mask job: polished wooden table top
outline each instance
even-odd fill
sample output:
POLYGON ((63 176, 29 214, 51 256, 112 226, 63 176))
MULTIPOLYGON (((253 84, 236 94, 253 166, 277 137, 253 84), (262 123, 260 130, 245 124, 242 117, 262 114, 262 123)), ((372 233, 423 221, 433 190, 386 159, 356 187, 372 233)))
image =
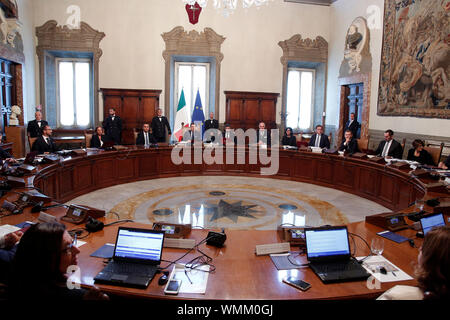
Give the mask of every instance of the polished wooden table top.
MULTIPOLYGON (((218 248, 204 244, 200 245, 200 249, 214 260, 210 263, 216 267, 215 271, 209 275, 208 282, 205 294, 191 294, 181 293, 176 296, 164 295, 164 286, 159 286, 157 281, 160 275, 156 275, 147 289, 138 289, 107 285, 96 284, 103 292, 129 297, 170 299, 239 299, 287 300, 296 299, 358 299, 375 298, 396 284, 409 285, 416 285, 416 280, 386 283, 382 283, 379 288, 370 289, 366 281, 347 282, 332 284, 323 284, 309 267, 286 271, 278 271, 269 256, 255 256, 255 245, 282 242, 276 231, 265 231, 225 230, 227 238, 224 248, 218 248), (310 283, 312 288, 305 292, 300 291, 282 282, 283 277, 296 276, 310 283)), ((78 264, 80 268, 82 285, 88 287, 94 284, 93 278, 104 266, 104 259, 89 256, 106 243, 114 243, 119 226, 150 228, 149 225, 127 222, 106 227, 101 231, 93 233, 81 240, 88 242, 80 247, 81 252, 78 257, 78 264)), ((410 246, 408 242, 399 244, 385 239, 385 248, 382 256, 413 277, 414 267, 419 250, 410 246)), ((363 237, 370 245, 371 240, 381 228, 362 222, 348 224, 348 231, 363 237)), ((27 208, 24 214, 0 218, 0 224, 16 224, 27 220, 36 222, 38 213, 31 214, 27 208)), ((186 249, 163 248, 162 260, 174 261, 186 253, 186 249)), ((354 241, 350 241, 352 253, 356 250, 356 256, 366 256, 369 252, 368 246, 355 236, 356 249, 352 246, 354 241)), ((206 237, 208 230, 193 230, 188 238, 195 239, 197 243, 206 237)), ((298 263, 306 263, 306 255, 298 255, 298 247, 290 247, 293 255, 298 263)), ((46 211, 60 218, 65 212, 65 208, 54 208, 46 211)), ((185 263, 200 255, 197 251, 193 251, 178 262, 185 263)), ((398 233, 412 238, 416 232, 412 230, 403 230, 398 233)), ((81 226, 65 223, 69 231, 81 226)), ((105 223, 116 221, 114 219, 101 218, 105 223)), ((8 200, 13 200, 18 195, 7 195, 8 200)), ((416 239, 416 247, 420 247, 421 239, 416 239)), ((169 262, 161 262, 161 268, 167 266, 169 262)), ((172 265, 168 270, 172 270, 172 265)))

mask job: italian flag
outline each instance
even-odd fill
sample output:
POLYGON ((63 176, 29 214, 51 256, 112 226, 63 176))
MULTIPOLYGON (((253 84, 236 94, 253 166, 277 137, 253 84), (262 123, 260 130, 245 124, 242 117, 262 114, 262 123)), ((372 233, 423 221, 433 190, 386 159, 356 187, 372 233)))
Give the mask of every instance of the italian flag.
POLYGON ((187 111, 184 93, 184 90, 182 89, 178 105, 176 116, 175 118, 174 133, 178 141, 182 141, 183 129, 182 123, 184 123, 184 127, 189 127, 190 117, 189 112, 187 111))

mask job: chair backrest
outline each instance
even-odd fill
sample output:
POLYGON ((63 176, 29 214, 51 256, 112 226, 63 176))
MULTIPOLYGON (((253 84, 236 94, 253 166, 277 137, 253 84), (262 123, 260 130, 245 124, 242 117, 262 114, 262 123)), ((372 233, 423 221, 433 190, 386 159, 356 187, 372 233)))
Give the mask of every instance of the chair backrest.
POLYGON ((402 141, 401 145, 402 149, 402 158, 405 150, 406 138, 403 138, 402 141))
POLYGON ((357 141, 357 143, 359 151, 364 153, 367 152, 368 148, 369 140, 367 139, 356 139, 357 141))
POLYGON ((28 136, 28 141, 30 150, 31 152, 32 147, 34 142, 36 141, 37 137, 30 137, 28 134, 27 138, 28 136))
POLYGON ((136 128, 133 129, 134 138, 134 142, 136 145, 137 135, 138 137, 138 132, 136 128))
POLYGON ((91 133, 87 133, 85 130, 84 134, 85 138, 85 147, 88 148, 90 147, 91 141, 93 134, 91 133))
POLYGON ((444 145, 444 143, 441 143, 440 146, 435 146, 437 147, 431 146, 429 145, 431 144, 426 144, 428 145, 423 148, 428 152, 429 152, 432 157, 433 161, 437 166, 440 161, 440 157, 441 159, 442 152, 444 145))

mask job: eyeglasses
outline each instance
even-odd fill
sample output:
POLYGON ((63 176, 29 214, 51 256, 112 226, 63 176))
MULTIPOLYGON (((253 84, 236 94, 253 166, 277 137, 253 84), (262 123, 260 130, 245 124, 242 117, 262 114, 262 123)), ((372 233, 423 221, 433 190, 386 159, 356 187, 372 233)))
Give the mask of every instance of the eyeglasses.
POLYGON ((76 247, 77 243, 77 234, 75 234, 73 239, 72 243, 67 246, 64 250, 62 250, 64 253, 68 254, 72 253, 72 248, 75 247, 76 247))

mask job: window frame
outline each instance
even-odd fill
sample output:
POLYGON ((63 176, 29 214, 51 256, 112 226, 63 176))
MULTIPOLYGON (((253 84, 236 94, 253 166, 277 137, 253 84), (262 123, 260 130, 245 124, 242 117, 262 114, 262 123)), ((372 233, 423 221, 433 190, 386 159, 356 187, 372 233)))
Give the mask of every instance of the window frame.
MULTIPOLYGON (((316 69, 310 68, 292 67, 288 67, 286 75, 286 113, 288 113, 288 105, 289 89, 288 91, 289 85, 289 71, 300 71, 299 95, 298 108, 299 109, 297 121, 296 120, 297 126, 294 128, 293 126, 292 129, 294 131, 303 131, 307 130, 309 131, 313 131, 314 117, 315 98, 316 74, 316 69), (312 74, 311 100, 310 119, 308 128, 299 128, 300 112, 300 104, 301 96, 300 98, 302 84, 301 77, 301 72, 311 72, 312 74)), ((287 114, 286 119, 286 127, 288 127, 288 120, 289 114, 287 114)))
MULTIPOLYGON (((211 66, 211 62, 180 61, 174 61, 174 86, 173 97, 174 101, 172 111, 173 111, 174 119, 176 115, 178 106, 179 98, 178 93, 179 89, 178 80, 179 66, 189 66, 193 69, 194 66, 206 66, 206 76, 205 97, 205 101, 202 100, 202 106, 205 119, 209 119, 209 111, 211 82, 210 78, 211 66)), ((194 107, 196 96, 196 92, 195 89, 191 97, 191 104, 192 108, 194 107)), ((192 116, 193 109, 190 109, 190 116, 192 116)), ((191 85, 193 85, 193 79, 191 76, 191 85)))
POLYGON ((93 127, 93 116, 95 111, 94 108, 92 92, 93 90, 93 64, 91 59, 87 58, 77 58, 59 57, 55 57, 55 75, 56 103, 56 122, 57 128, 66 129, 85 129, 93 127), (73 66, 74 74, 73 80, 74 94, 74 123, 71 125, 62 125, 61 120, 60 90, 60 74, 59 72, 60 62, 71 62, 73 66), (77 120, 76 113, 76 95, 75 66, 76 62, 87 62, 89 65, 89 108, 90 112, 89 119, 89 123, 83 126, 77 125, 76 120, 77 120))

